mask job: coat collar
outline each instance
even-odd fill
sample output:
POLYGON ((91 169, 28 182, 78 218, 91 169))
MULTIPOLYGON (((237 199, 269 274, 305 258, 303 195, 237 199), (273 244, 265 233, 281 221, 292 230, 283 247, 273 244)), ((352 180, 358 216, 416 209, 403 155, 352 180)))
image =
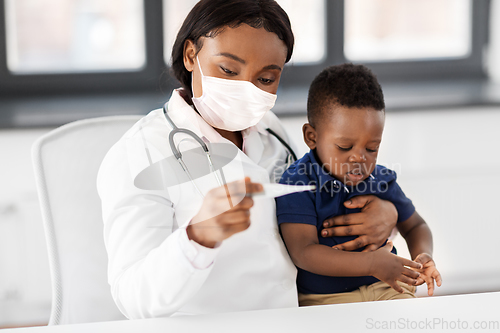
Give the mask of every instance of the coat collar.
POLYGON ((205 137, 210 142, 219 142, 225 140, 215 129, 205 122, 203 118, 194 110, 192 106, 188 104, 180 94, 180 89, 174 90, 170 99, 168 102, 168 106, 167 110, 168 114, 176 126, 180 128, 186 128, 191 130, 201 138, 205 137))

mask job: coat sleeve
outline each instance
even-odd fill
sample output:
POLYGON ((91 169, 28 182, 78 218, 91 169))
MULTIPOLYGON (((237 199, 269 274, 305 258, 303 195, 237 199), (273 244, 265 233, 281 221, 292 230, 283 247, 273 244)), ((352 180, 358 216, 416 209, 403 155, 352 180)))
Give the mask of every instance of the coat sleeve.
POLYGON ((108 280, 115 303, 123 314, 130 319, 168 316, 179 310, 196 294, 207 278, 213 266, 211 265, 204 269, 198 269, 199 265, 193 265, 193 258, 196 254, 196 247, 189 243, 185 229, 176 227, 174 206, 165 191, 146 191, 134 187, 126 147, 122 139, 109 151, 102 164, 98 174, 97 185, 102 204, 104 228, 104 237, 108 258, 108 280))

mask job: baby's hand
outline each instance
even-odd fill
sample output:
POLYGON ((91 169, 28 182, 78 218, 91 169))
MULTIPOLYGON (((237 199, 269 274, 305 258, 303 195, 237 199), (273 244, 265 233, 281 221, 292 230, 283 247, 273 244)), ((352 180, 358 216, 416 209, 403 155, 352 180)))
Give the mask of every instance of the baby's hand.
POLYGON ((386 245, 371 253, 373 258, 371 267, 370 268, 371 275, 388 284, 399 293, 403 293, 403 290, 396 281, 400 281, 409 285, 415 285, 418 283, 418 279, 421 274, 417 272, 422 268, 422 264, 397 256, 391 252, 392 246, 393 248, 392 242, 388 241, 386 245))
POLYGON ((413 261, 423 264, 421 269, 413 269, 420 273, 420 275, 417 279, 417 285, 421 285, 425 282, 428 288, 428 295, 432 297, 434 290, 434 280, 439 288, 442 283, 442 279, 440 274, 436 267, 435 263, 430 255, 426 253, 420 253, 413 261))

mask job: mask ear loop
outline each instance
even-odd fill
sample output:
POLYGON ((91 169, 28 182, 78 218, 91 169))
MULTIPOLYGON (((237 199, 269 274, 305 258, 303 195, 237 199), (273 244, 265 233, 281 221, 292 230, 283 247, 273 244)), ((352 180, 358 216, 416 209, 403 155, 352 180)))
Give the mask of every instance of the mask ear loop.
MULTIPOLYGON (((203 97, 203 92, 201 97, 195 97, 194 94, 194 69, 191 73, 191 82, 192 98, 199 98, 203 97)), ((204 75, 202 71, 198 56, 197 54, 196 59, 196 61, 198 65, 198 67, 200 71, 201 77, 201 81, 203 82, 203 79, 204 75)), ((203 89, 203 84, 202 85, 202 91, 203 89)))
POLYGON ((192 96, 193 100, 195 98, 194 93, 194 71, 192 71, 191 74, 191 84, 192 96))
POLYGON ((203 79, 204 75, 202 71, 201 66, 198 55, 196 57, 197 64, 198 62, 198 67, 200 71, 200 73, 201 75, 203 79))

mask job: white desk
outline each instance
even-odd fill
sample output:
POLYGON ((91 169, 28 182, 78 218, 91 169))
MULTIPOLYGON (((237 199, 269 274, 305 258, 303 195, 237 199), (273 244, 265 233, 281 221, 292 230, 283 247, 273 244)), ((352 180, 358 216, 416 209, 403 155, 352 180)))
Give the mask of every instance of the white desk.
POLYGON ((37 333, 68 332, 83 333, 118 332, 122 333, 135 332, 147 333, 152 332, 166 333, 171 332, 221 332, 271 332, 275 333, 288 332, 362 332, 383 331, 404 332, 439 331, 444 329, 461 331, 500 332, 500 292, 488 293, 450 296, 430 297, 414 299, 359 303, 321 306, 297 308, 266 310, 179 317, 108 322, 1 330, 2 333, 14 332, 19 333, 37 333), (392 325, 392 329, 385 329, 384 325, 392 325), (484 330, 479 326, 475 330, 473 325, 483 325, 484 330))

